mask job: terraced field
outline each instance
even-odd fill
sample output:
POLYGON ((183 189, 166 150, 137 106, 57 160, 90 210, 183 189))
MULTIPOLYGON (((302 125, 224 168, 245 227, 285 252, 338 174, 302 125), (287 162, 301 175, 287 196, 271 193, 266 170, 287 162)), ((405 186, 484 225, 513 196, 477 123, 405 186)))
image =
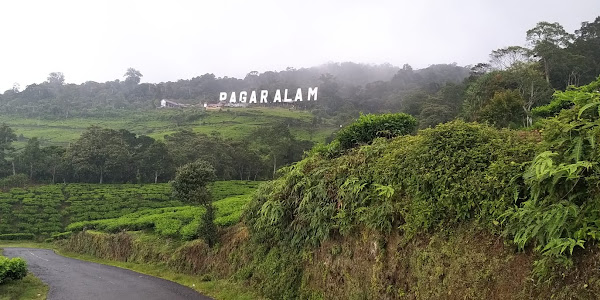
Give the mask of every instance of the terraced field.
MULTIPOLYGON (((112 233, 123 231, 129 231, 148 230, 153 232, 160 236, 169 237, 180 237, 187 241, 198 237, 198 229, 201 223, 201 218, 205 211, 204 207, 190 206, 179 206, 177 207, 171 207, 143 210, 138 212, 125 215, 118 218, 89 221, 77 222, 71 224, 65 229, 68 231, 80 231, 84 229, 90 229, 112 233)), ((215 222, 218 226, 229 226, 238 222, 241 216, 245 206, 250 200, 251 195, 241 195, 228 197, 214 202, 217 212, 215 222)))
MULTIPOLYGON (((171 199, 171 189, 169 184, 147 184, 143 185, 127 184, 98 185, 94 184, 56 184, 23 189, 15 188, 0 194, 0 234, 29 233, 39 236, 48 236, 65 231, 69 224, 76 222, 82 226, 94 227, 87 222, 104 219, 116 219, 121 221, 103 221, 97 224, 111 224, 101 228, 109 230, 136 228, 137 224, 146 224, 142 228, 157 228, 157 232, 167 235, 180 234, 180 227, 196 221, 202 213, 200 208, 188 206, 177 200, 171 199), (164 217, 153 216, 158 214, 164 217)), ((210 188, 215 204, 219 208, 218 221, 222 225, 230 224, 234 220, 238 219, 248 194, 252 193, 259 183, 250 181, 220 181, 212 184, 210 188)))

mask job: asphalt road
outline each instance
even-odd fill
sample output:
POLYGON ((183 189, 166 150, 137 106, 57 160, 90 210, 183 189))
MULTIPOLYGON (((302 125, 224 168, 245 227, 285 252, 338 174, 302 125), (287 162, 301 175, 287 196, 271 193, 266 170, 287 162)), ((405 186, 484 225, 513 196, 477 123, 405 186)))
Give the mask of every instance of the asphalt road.
POLYGON ((65 257, 55 254, 52 250, 23 248, 10 248, 6 247, 3 255, 9 257, 22 257, 28 262, 29 270, 49 286, 48 300, 92 300, 101 299, 114 300, 120 299, 166 300, 195 299, 208 300, 212 298, 204 296, 189 288, 173 282, 123 269, 79 260, 65 257))

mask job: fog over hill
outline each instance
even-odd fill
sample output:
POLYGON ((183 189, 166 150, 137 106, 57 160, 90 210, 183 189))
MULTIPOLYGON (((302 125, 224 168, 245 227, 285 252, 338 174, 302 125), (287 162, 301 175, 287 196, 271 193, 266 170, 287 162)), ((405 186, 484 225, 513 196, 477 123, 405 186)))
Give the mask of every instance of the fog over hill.
POLYGON ((206 73, 212 73, 219 77, 243 78, 250 71, 265 72, 314 66, 327 62, 390 63, 399 67, 408 62, 417 70, 435 64, 455 62, 460 65, 473 65, 486 60, 490 50, 523 43, 525 31, 540 21, 559 22, 570 32, 578 28, 582 20, 592 20, 600 8, 597 0, 572 0, 567 5, 561 0, 535 1, 506 0, 501 2, 472 0, 446 1, 442 0, 406 1, 379 0, 372 2, 331 0, 282 2, 269 0, 246 1, 238 0, 212 2, 179 0, 169 2, 132 0, 82 1, 65 0, 53 1, 28 0, 24 1, 4 1, 0 6, 5 15, 0 20, 6 44, 0 56, 0 92, 9 89, 16 82, 23 88, 33 83, 42 83, 49 72, 64 72, 68 81, 79 84, 89 80, 103 82, 119 78, 128 67, 135 67, 145 75, 142 82, 154 83, 187 79, 206 73))
MULTIPOLYGON (((423 87, 434 92, 447 83, 461 83, 469 74, 469 69, 452 64, 446 65, 433 65, 427 68, 414 71, 410 65, 399 67, 388 64, 376 65, 345 62, 325 64, 316 67, 296 69, 292 68, 277 72, 270 71, 262 73, 254 71, 249 73, 242 79, 227 77, 218 77, 210 73, 188 79, 180 79, 174 82, 165 82, 156 84, 140 83, 143 76, 142 70, 128 69, 123 78, 101 83, 90 81, 80 84, 68 83, 67 75, 59 72, 52 72, 44 83, 30 85, 21 91, 16 87, 0 95, 0 111, 30 117, 40 117, 65 118, 69 115, 75 116, 91 109, 147 109, 157 107, 159 99, 172 99, 186 103, 193 104, 218 102, 219 93, 263 89, 271 91, 278 89, 288 89, 292 90, 313 86, 321 86, 320 95, 324 102, 334 102, 343 99, 349 103, 375 99, 377 103, 376 107, 358 109, 366 111, 377 111, 386 107, 385 101, 398 102, 396 98, 400 92, 423 87), (373 89, 378 90, 376 95, 371 95, 373 89)), ((310 108, 317 104, 305 103, 305 107, 310 108)))

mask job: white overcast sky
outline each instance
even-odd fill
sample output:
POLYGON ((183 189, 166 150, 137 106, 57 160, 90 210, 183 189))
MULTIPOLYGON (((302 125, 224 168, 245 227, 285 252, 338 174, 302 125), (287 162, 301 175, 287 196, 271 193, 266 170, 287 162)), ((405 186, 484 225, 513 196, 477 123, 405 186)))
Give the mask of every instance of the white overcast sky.
POLYGON ((250 71, 282 70, 288 67, 308 67, 328 62, 391 63, 398 66, 407 63, 418 69, 436 63, 456 63, 466 65, 486 61, 491 50, 511 45, 525 45, 525 31, 540 21, 560 22, 570 33, 580 27, 581 21, 593 21, 600 13, 600 0, 439 0, 353 1, 349 0, 293 1, 242 0, 184 1, 173 0, 163 1, 61 1, 1 0, 0 5, 0 92, 10 88, 16 82, 23 88, 32 83, 42 83, 52 71, 63 72, 68 83, 80 83, 90 80, 100 82, 122 78, 128 67, 134 67, 144 74, 142 82, 176 81, 208 73, 218 76, 243 77, 250 71))

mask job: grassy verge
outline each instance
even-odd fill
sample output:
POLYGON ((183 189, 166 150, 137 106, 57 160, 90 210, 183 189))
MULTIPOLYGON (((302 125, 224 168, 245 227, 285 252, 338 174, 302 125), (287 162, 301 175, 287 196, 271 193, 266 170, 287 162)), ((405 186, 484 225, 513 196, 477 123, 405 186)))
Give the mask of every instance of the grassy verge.
POLYGON ((48 286, 45 285, 41 280, 30 273, 24 278, 20 280, 16 281, 11 281, 1 284, 0 285, 0 300, 16 300, 45 299, 48 291, 48 286))
POLYGON ((162 265, 133 263, 129 262, 124 262, 101 259, 93 256, 67 252, 56 250, 61 255, 73 258, 127 269, 144 274, 161 278, 178 283, 191 288, 203 294, 220 300, 239 299, 239 300, 264 299, 251 291, 250 288, 228 280, 217 280, 199 276, 195 276, 172 272, 162 265))
MULTIPOLYGON (((29 273, 26 277, 21 280, 15 281, 11 281, 0 284, 0 300, 16 300, 45 299, 48 291, 48 286, 43 283, 40 279, 29 273)), ((2 250, 0 247, 0 255, 2 254, 2 250)), ((6 242, 0 241, 3 245, 6 242)))
POLYGON ((32 248, 49 249, 53 249, 55 248, 53 244, 49 243, 45 243, 32 241, 16 240, 0 240, 0 248, 7 247, 32 248))

